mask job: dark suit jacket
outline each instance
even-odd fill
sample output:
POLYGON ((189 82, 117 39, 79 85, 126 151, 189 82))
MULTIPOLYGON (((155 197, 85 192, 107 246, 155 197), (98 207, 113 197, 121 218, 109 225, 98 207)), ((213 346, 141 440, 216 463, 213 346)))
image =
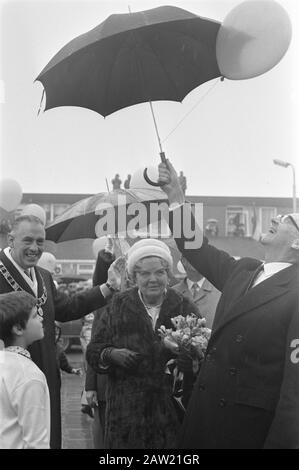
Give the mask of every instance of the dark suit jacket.
POLYGON ((173 286, 173 288, 194 302, 198 309, 202 317, 206 318, 206 326, 211 329, 213 323, 216 309, 221 294, 206 278, 204 281, 202 286, 196 294, 195 298, 193 298, 192 292, 188 289, 187 278, 186 278, 177 284, 173 286))
MULTIPOLYGON (((45 335, 43 339, 32 344, 29 348, 32 359, 44 373, 46 377, 49 389, 51 406, 51 448, 61 448, 61 422, 60 399, 60 374, 56 358, 55 333, 55 321, 64 322, 80 318, 99 307, 105 304, 106 302, 98 286, 75 296, 69 297, 64 294, 57 292, 50 272, 42 268, 35 268, 35 272, 38 284, 38 294, 40 297, 43 291, 42 284, 43 278, 47 293, 47 300, 43 308, 43 324, 45 335)), ((6 256, 3 250, 0 253, 0 259, 12 276, 17 282, 21 288, 33 296, 34 294, 32 290, 14 266, 6 256)), ((13 289, 0 272, 0 294, 11 292, 13 289)))
POLYGON ((249 285, 257 267, 262 262, 251 258, 244 258, 237 261, 224 252, 210 245, 205 238, 201 248, 197 250, 185 250, 184 245, 184 238, 176 240, 180 250, 193 266, 205 276, 222 294, 216 313, 213 328, 206 355, 193 391, 184 422, 180 443, 181 448, 201 449, 210 448, 299 448, 299 360, 298 356, 299 320, 299 266, 294 265, 282 270, 258 285, 248 290, 249 285))
MULTIPOLYGON (((88 363, 87 368, 85 382, 85 391, 96 391, 98 401, 106 402, 106 396, 107 376, 102 374, 97 374, 88 363)), ((115 259, 115 256, 102 250, 98 254, 95 268, 93 276, 93 285, 101 285, 107 281, 107 273, 110 266, 115 259)), ((91 336, 93 339, 99 321, 106 309, 106 306, 105 306, 94 312, 94 318, 92 328, 91 336)))

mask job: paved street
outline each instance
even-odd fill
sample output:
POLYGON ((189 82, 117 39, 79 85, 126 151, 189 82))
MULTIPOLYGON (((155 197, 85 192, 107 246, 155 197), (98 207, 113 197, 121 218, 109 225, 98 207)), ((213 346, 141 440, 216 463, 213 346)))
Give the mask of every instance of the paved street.
MULTIPOLYGON (((92 437, 92 418, 81 412, 81 393, 83 385, 83 378, 75 375, 63 372, 61 373, 62 381, 62 388, 61 392, 62 404, 62 445, 63 449, 89 449, 93 448, 92 437)), ((69 361, 73 367, 82 367, 82 354, 80 348, 76 349, 73 347, 71 351, 67 354, 69 361)))

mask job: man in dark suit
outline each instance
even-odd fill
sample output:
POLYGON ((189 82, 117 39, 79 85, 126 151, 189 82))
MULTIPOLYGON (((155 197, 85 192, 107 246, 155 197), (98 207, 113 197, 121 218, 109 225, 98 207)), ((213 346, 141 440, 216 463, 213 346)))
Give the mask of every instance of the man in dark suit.
MULTIPOLYGON (((299 214, 291 214, 272 219, 271 226, 261 241, 265 249, 265 265, 259 260, 251 258, 236 260, 226 253, 211 246, 205 238, 199 249, 186 249, 184 235, 176 239, 179 249, 195 268, 199 271, 222 292, 215 316, 212 333, 204 360, 191 397, 184 422, 179 447, 197 449, 214 448, 299 448, 299 239, 299 214)), ((159 172, 160 183, 165 183, 162 188, 168 196, 172 214, 170 225, 186 211, 191 211, 190 205, 186 204, 174 169, 168 161, 168 166, 160 163, 159 172)))
POLYGON ((216 309, 221 293, 189 263, 189 262, 183 255, 181 258, 181 262, 186 273, 186 277, 181 281, 173 286, 173 288, 194 302, 197 307, 202 317, 206 318, 206 325, 208 328, 212 328, 216 309))
POLYGON ((24 216, 17 218, 8 237, 8 247, 0 252, 0 293, 24 290, 37 298, 38 314, 43 317, 43 325, 45 332, 44 338, 40 341, 35 342, 29 349, 32 359, 44 373, 47 379, 50 394, 51 408, 51 448, 61 448, 60 376, 56 358, 55 337, 55 320, 62 322, 77 319, 106 304, 106 300, 112 293, 112 285, 117 288, 118 278, 112 270, 109 276, 109 284, 95 287, 87 291, 70 297, 64 294, 57 292, 50 272, 42 268, 36 266, 39 259, 44 249, 45 237, 45 231, 42 223, 38 218, 31 216, 24 216))

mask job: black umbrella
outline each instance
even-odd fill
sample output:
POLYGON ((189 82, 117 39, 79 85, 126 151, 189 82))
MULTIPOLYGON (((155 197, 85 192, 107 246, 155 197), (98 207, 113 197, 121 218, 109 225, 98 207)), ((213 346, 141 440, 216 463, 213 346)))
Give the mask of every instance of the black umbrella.
POLYGON ((102 23, 90 31, 72 40, 57 53, 43 70, 36 79, 43 84, 46 94, 46 110, 61 106, 77 106, 90 109, 106 116, 126 107, 149 101, 153 116, 162 160, 164 156, 151 101, 166 100, 181 102, 186 95, 197 86, 221 75, 216 61, 216 38, 221 23, 203 18, 180 8, 169 6, 164 6, 149 10, 125 14, 115 14, 110 16, 102 23))

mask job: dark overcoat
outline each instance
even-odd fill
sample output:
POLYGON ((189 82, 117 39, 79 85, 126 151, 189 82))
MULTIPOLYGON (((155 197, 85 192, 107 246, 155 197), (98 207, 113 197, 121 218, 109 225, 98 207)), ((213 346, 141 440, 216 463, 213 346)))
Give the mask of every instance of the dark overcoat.
POLYGON ((205 238, 201 248, 197 250, 185 250, 183 239, 176 239, 178 247, 191 264, 207 278, 222 294, 217 308, 211 337, 203 364, 195 384, 184 422, 179 447, 195 449, 228 448, 299 448, 299 266, 294 264, 282 270, 253 288, 249 288, 251 282, 261 261, 256 259, 244 258, 237 261, 226 253, 211 246, 205 238))
MULTIPOLYGON (((105 402, 107 380, 107 376, 103 374, 98 374, 93 370, 89 364, 87 364, 87 367, 85 383, 85 391, 97 391, 97 397, 98 401, 105 402)), ((93 285, 101 285, 107 281, 107 276, 108 270, 110 266, 115 259, 114 255, 104 250, 100 250, 97 257, 96 264, 93 276, 93 285)), ((97 328, 97 323, 107 307, 107 305, 101 308, 94 312, 94 318, 92 326, 91 337, 93 337, 97 328)))
POLYGON ((162 324, 167 328, 172 328, 171 318, 180 314, 186 315, 194 311, 194 305, 180 294, 170 288, 167 292, 160 311, 154 332, 151 320, 138 294, 138 289, 135 287, 115 296, 107 310, 100 318, 95 334, 87 349, 87 360, 96 371, 108 374, 108 379, 106 399, 106 415, 105 448, 124 449, 152 449, 174 448, 179 424, 178 419, 171 396, 171 382, 165 372, 165 366, 171 355, 162 345, 161 340, 157 332, 162 324), (99 367, 99 361, 102 350, 109 346, 129 349, 141 354, 142 358, 137 367, 129 371, 121 367, 113 365, 104 370, 99 367))
MULTIPOLYGON (((51 408, 51 438, 50 442, 51 448, 61 448, 61 421, 60 398, 60 387, 61 383, 60 374, 56 358, 55 335, 55 320, 61 322, 78 319, 99 307, 105 304, 105 300, 101 293, 99 286, 72 297, 57 292, 50 272, 44 269, 35 267, 35 272, 38 284, 38 296, 40 297, 43 292, 43 281, 47 292, 47 300, 43 307, 43 316, 44 338, 34 343, 28 348, 32 359, 43 372, 46 377, 49 389, 51 408)), ((34 294, 30 287, 7 257, 3 250, 0 253, 0 259, 11 275, 23 290, 34 296, 34 294)), ((0 293, 5 293, 13 291, 13 289, 4 276, 0 274, 0 293)))

